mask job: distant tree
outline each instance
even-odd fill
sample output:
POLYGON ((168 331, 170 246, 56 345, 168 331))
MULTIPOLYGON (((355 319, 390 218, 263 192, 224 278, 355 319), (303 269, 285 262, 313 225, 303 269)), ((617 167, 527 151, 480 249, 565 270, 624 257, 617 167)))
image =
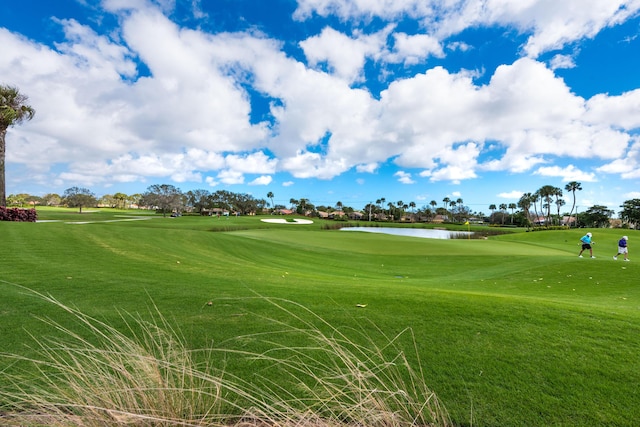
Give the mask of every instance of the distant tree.
POLYGON ((175 210, 180 210, 182 207, 182 193, 179 189, 172 185, 164 184, 160 185, 156 184, 148 187, 146 192, 142 195, 141 200, 142 205, 158 209, 162 212, 164 217, 166 217, 166 213, 175 210))
POLYGON ((514 212, 517 207, 516 203, 509 203, 508 205, 508 209, 511 209, 512 212, 511 217, 511 224, 513 224, 513 219, 514 221, 513 215, 514 217, 514 212))
POLYGON ((142 197, 142 195, 138 193, 134 193, 136 194, 129 195, 126 200, 127 206, 128 207, 132 207, 132 205, 136 205, 137 206, 141 204, 140 202, 142 197))
POLYGON ((113 195, 107 194, 104 195, 98 199, 98 205, 101 206, 107 206, 113 208, 117 207, 117 202, 113 195))
POLYGON ((610 223, 610 219, 613 215, 614 211, 609 209, 605 206, 599 205, 594 205, 586 210, 585 212, 580 215, 580 218, 584 224, 588 227, 603 228, 609 227, 610 223))
POLYGON ((194 190, 191 190, 186 193, 187 199, 187 204, 192 207, 193 207, 194 211, 202 214, 204 210, 205 210, 212 205, 212 201, 211 194, 208 190, 204 189, 198 189, 194 190))
POLYGON ((619 214, 621 219, 630 225, 637 229, 640 224, 640 199, 630 199, 632 200, 627 200, 621 205, 622 209, 619 214))
POLYGON ((43 203, 47 206, 59 206, 61 202, 61 198, 58 194, 52 193, 48 193, 50 194, 46 194, 43 198, 43 203))
POLYGON ((444 209, 448 211, 448 207, 451 200, 449 197, 446 197, 442 199, 444 209))
POLYGON ((97 200, 94 194, 89 189, 76 187, 70 187, 64 191, 63 198, 63 203, 70 207, 79 207, 79 213, 82 213, 82 207, 94 206, 97 204, 97 200))
POLYGON ((274 193, 270 191, 267 194, 267 199, 268 197, 271 201, 272 214, 275 208, 274 201, 273 202, 274 197, 274 193))
POLYGON ((503 203, 499 205, 499 208, 502 214, 501 217, 501 224, 504 224, 504 219, 507 208, 507 204, 503 203))
POLYGON ((556 199, 555 203, 557 207, 557 213, 558 223, 559 225, 561 220, 560 215, 560 211, 561 209, 566 203, 564 199, 559 198, 557 199, 556 199))
POLYGON ((522 210, 524 215, 524 225, 529 227, 530 223, 530 208, 533 202, 531 201, 532 195, 531 193, 526 193, 522 195, 517 204, 522 210))
POLYGON ((495 204, 490 204, 488 208, 492 212, 491 217, 492 218, 493 218, 495 211, 497 208, 495 204))
POLYGON ((563 196, 563 192, 561 188, 557 187, 553 187, 552 196, 555 197, 554 205, 555 203, 557 210, 557 219, 558 225, 560 222, 560 211, 561 207, 565 205, 565 201, 560 198, 563 196))
POLYGON ((306 212, 308 208, 309 200, 305 198, 300 198, 302 199, 299 199, 297 208, 296 212, 300 215, 306 215, 306 212))
POLYGON ((19 124, 26 120, 30 120, 35 116, 35 111, 31 106, 27 105, 28 97, 20 93, 17 87, 0 85, 0 207, 6 207, 6 193, 5 170, 6 148, 6 135, 8 128, 16 124, 19 124))
POLYGON ((118 192, 113 195, 113 197, 116 202, 116 207, 120 209, 125 209, 126 207, 126 201, 128 197, 127 195, 121 192, 118 192))
POLYGON ((557 188, 550 185, 546 185, 542 187, 537 191, 540 197, 541 209, 544 213, 544 209, 546 209, 545 224, 551 224, 551 212, 550 214, 551 205, 553 202, 553 196, 555 196, 557 192, 557 188))
POLYGON ((571 217, 575 208, 576 203, 576 199, 575 195, 576 191, 580 191, 582 190, 581 183, 574 181, 572 181, 565 185, 565 190, 572 193, 573 199, 572 207, 570 212, 569 219, 569 226, 571 226, 571 217))

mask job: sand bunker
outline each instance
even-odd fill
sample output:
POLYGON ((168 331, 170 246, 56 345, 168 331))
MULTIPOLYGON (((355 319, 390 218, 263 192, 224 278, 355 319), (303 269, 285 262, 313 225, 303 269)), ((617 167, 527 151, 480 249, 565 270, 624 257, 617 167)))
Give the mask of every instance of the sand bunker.
POLYGON ((312 224, 313 222, 312 220, 302 219, 293 219, 292 221, 288 221, 287 219, 282 218, 279 218, 275 219, 261 219, 261 221, 269 223, 293 224, 312 224))

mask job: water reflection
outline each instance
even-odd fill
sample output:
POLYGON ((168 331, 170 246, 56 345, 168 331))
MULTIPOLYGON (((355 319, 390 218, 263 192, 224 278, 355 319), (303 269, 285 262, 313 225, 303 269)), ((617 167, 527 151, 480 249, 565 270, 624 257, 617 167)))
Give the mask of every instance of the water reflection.
POLYGON ((387 234, 414 237, 436 239, 466 238, 473 234, 472 232, 443 230, 439 229, 427 229, 405 228, 379 227, 345 227, 340 229, 343 231, 356 231, 387 234))

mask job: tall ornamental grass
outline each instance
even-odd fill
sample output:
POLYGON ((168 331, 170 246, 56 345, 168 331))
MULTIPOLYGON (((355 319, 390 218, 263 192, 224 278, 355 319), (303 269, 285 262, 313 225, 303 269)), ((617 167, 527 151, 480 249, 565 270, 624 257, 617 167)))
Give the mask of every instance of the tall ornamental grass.
POLYGON ((380 426, 447 426, 451 424, 445 410, 427 384, 414 346, 408 355, 401 348, 406 339, 414 343, 410 329, 390 338, 371 325, 357 325, 345 330, 336 328, 303 306, 287 300, 262 298, 283 314, 280 320, 269 318, 270 331, 234 338, 222 346, 198 350, 188 349, 180 333, 155 309, 147 321, 139 315, 120 313, 125 326, 122 331, 61 302, 49 295, 37 295, 72 316, 74 326, 66 327, 51 319, 40 319, 55 332, 57 337, 32 337, 35 357, 3 354, 16 362, 2 374, 0 424, 10 426, 293 426, 380 426), (240 378, 225 371, 225 364, 231 361, 256 365, 252 378, 240 378))

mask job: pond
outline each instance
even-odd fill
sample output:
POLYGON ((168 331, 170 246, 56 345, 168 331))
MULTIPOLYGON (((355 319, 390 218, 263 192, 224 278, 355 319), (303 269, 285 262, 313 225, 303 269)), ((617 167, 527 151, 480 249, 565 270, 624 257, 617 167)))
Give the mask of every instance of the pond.
POLYGON ((453 231, 438 229, 399 228, 385 227, 345 227, 340 230, 343 231, 356 231, 387 234, 422 238, 439 239, 466 238, 473 234, 473 232, 457 231, 453 231))

